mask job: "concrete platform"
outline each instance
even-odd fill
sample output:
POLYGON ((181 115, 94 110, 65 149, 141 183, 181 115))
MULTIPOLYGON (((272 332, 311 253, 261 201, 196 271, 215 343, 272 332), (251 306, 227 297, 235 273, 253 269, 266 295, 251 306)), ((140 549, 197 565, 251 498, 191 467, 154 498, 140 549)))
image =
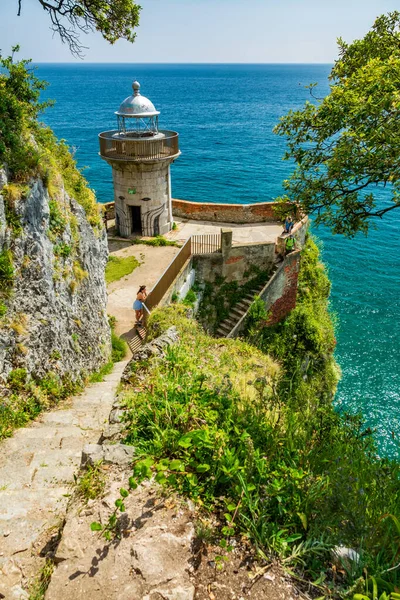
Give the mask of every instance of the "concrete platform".
POLYGON ((280 222, 272 223, 238 224, 192 220, 186 220, 175 218, 177 229, 169 232, 165 237, 171 240, 182 242, 189 238, 191 235, 202 234, 214 234, 219 233, 221 228, 231 229, 233 233, 233 245, 268 242, 275 242, 277 237, 282 233, 283 227, 280 222))

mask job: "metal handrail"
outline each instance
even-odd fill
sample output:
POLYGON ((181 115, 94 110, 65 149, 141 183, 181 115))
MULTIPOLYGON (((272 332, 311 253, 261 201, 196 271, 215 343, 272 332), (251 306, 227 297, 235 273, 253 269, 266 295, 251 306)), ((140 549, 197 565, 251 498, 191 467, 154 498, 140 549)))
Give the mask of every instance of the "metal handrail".
MULTIPOLYGON (((169 264, 152 288, 144 303, 147 313, 156 306, 157 306, 173 283, 187 261, 191 256, 203 254, 208 254, 217 252, 221 252, 221 234, 204 234, 202 235, 193 235, 187 239, 185 243, 169 264)), ((145 321, 147 321, 147 315, 145 315, 145 321)))
POLYGON ((113 130, 99 133, 100 154, 104 159, 138 161, 165 160, 179 155, 179 134, 172 131, 160 131, 164 137, 156 137, 148 139, 140 138, 132 138, 119 135, 118 131, 113 130))

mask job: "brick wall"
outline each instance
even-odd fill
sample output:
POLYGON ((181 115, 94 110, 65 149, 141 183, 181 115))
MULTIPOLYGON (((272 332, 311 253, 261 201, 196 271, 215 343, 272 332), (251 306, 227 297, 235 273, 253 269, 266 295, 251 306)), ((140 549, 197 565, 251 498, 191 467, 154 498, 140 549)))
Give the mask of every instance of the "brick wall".
POLYGON ((274 208, 277 203, 269 202, 253 204, 222 204, 193 202, 182 200, 172 199, 172 208, 173 216, 180 218, 228 223, 235 223, 239 224, 246 223, 275 222, 278 220, 274 215, 274 208))
POLYGON ((269 311, 268 325, 272 325, 277 323, 289 314, 291 310, 295 308, 296 304, 299 268, 300 264, 300 252, 296 251, 286 256, 285 260, 277 279, 282 281, 276 281, 280 294, 278 298, 275 297, 273 286, 262 297, 266 302, 266 306, 269 311))

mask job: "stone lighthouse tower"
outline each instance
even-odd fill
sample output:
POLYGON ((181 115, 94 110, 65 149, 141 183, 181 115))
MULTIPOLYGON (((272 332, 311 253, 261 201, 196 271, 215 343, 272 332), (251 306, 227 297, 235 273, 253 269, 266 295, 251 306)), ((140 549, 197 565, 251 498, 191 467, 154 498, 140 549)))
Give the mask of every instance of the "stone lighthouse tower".
POLYGON ((172 226, 171 184, 170 165, 180 154, 177 132, 157 129, 159 113, 150 100, 140 94, 140 84, 136 81, 132 84, 133 94, 125 99, 116 113, 118 122, 118 129, 101 133, 99 135, 101 157, 112 167, 115 205, 116 227, 120 235, 124 237, 135 235, 154 236, 168 232, 172 226))

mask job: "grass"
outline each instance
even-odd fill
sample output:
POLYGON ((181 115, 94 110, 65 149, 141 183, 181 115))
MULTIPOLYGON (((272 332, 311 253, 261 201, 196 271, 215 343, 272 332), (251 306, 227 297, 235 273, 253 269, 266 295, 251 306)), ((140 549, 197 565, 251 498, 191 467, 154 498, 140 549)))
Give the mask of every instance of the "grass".
POLYGON ((106 483, 106 477, 105 472, 102 468, 101 463, 97 463, 92 466, 87 466, 80 478, 76 482, 76 488, 78 496, 86 502, 97 498, 103 494, 106 483))
POLYGON ((161 485, 172 487, 218 517, 220 526, 217 532, 222 553, 230 550, 232 537, 243 536, 252 542, 260 556, 269 560, 276 555, 300 577, 312 581, 320 597, 340 598, 364 572, 376 576, 389 588, 400 585, 397 569, 400 529, 397 525, 400 512, 400 464, 378 457, 372 435, 359 417, 337 414, 331 403, 339 375, 333 358, 334 330, 328 311, 329 282, 318 260, 318 249, 310 239, 302 253, 298 306, 279 326, 265 328, 265 315, 254 315, 248 322, 248 340, 218 340, 206 335, 194 320, 187 319, 185 307, 178 304, 153 311, 149 325, 150 340, 175 324, 181 337, 179 343, 169 348, 163 361, 153 359, 132 367, 131 384, 124 391, 128 432, 125 442, 134 445, 138 456, 130 483, 132 489, 145 478, 154 476, 161 485), (330 551, 335 545, 345 545, 358 551, 362 561, 352 569, 333 569, 330 551))
POLYGON ((157 247, 170 246, 174 246, 179 247, 180 245, 177 241, 167 240, 163 235, 159 235, 149 239, 135 238, 131 240, 131 244, 143 244, 149 246, 157 247))
POLYGON ((107 263, 106 268, 105 276, 107 285, 122 278, 123 277, 128 275, 134 271, 134 269, 138 267, 140 263, 134 256, 122 257, 114 256, 110 256, 107 263))
POLYGON ((50 559, 46 559, 45 563, 40 572, 31 585, 29 589, 29 600, 44 600, 47 589, 50 583, 52 574, 54 570, 54 562, 50 559))

